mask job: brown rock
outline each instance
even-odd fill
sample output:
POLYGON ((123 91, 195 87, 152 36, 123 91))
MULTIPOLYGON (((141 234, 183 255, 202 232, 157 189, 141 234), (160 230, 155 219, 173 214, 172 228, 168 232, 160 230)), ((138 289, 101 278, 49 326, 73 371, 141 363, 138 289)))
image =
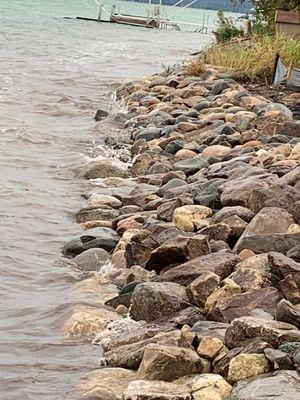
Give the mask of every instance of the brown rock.
POLYGON ((138 379, 155 380, 172 381, 182 376, 193 374, 202 373, 204 369, 204 364, 202 360, 195 351, 188 349, 153 344, 147 346, 144 352, 143 358, 137 374, 138 379))
POLYGON ((277 347, 286 342, 300 342, 300 332, 295 326, 281 322, 273 321, 248 316, 246 317, 237 318, 231 322, 231 326, 227 329, 225 337, 225 344, 230 348, 244 346, 250 343, 255 338, 259 338, 271 344, 272 346, 277 347))
POLYGON ((231 385, 226 382, 226 380, 219 375, 213 374, 203 374, 198 377, 195 381, 192 386, 192 394, 194 400, 229 400, 232 388, 231 385))
POLYGON ((212 272, 206 271, 208 272, 204 272, 189 285, 187 289, 188 296, 191 303, 197 305, 195 306, 203 307, 206 301, 210 294, 214 292, 220 285, 221 280, 219 276, 212 272))
POLYGON ((208 271, 213 272, 218 275, 221 279, 225 279, 232 271, 235 266, 241 259, 236 255, 228 252, 223 253, 215 253, 199 257, 196 258, 172 269, 160 275, 156 280, 163 282, 176 282, 181 284, 187 286, 193 281, 200 275, 204 272, 208 271))
POLYGON ((211 216, 213 211, 208 207, 196 205, 187 205, 175 209, 173 216, 173 220, 177 228, 181 230, 190 232, 194 231, 194 221, 201 220, 211 216))
POLYGON ((223 157, 229 154, 232 150, 231 148, 226 146, 220 145, 212 145, 210 146, 209 146, 203 150, 202 154, 207 157, 213 156, 214 157, 223 157))
POLYGON ((281 300, 277 305, 276 314, 276 318, 279 322, 280 321, 295 325, 299 330, 300 328, 300 305, 298 305, 298 307, 293 305, 293 304, 286 300, 281 300))
POLYGON ((282 299, 280 293, 277 289, 270 287, 253 290, 249 292, 234 295, 228 298, 222 299, 218 299, 214 305, 210 307, 209 311, 208 318, 216 321, 229 323, 235 319, 244 316, 250 315, 251 311, 255 309, 261 309, 274 315, 276 310, 277 303, 282 299))
POLYGON ((211 360, 214 359, 223 348, 224 346, 223 342, 220 339, 208 336, 204 336, 206 337, 203 337, 197 349, 197 352, 201 358, 202 357, 207 358, 211 360))
POLYGON ((206 236, 200 235, 196 235, 192 237, 188 237, 178 236, 168 241, 160 246, 152 252, 149 259, 146 264, 146 268, 149 270, 154 270, 159 273, 163 268, 168 267, 173 267, 177 265, 200 256, 210 253, 210 249, 208 241, 206 236))
POLYGON ((198 154, 193 151, 186 149, 181 149, 177 151, 175 155, 176 158, 183 159, 192 158, 196 156, 198 154))
POLYGON ((156 399, 163 400, 191 400, 191 396, 190 393, 185 386, 182 386, 168 382, 150 380, 152 381, 141 380, 137 380, 131 382, 123 394, 122 400, 152 400, 156 399))
POLYGON ((276 276, 262 270, 257 269, 253 268, 248 268, 239 268, 228 277, 236 283, 236 284, 240 286, 243 292, 247 292, 247 291, 259 289, 270 286, 276 286, 278 282, 276 276))
MULTIPOLYGON (((205 311, 209 313, 211 313, 212 309, 214 309, 218 303, 224 301, 224 300, 229 298, 236 294, 240 293, 242 291, 241 290, 240 286, 228 278, 226 278, 222 283, 222 287, 221 287, 212 293, 207 299, 205 305, 205 311)), ((230 322, 228 321, 222 321, 218 320, 216 321, 223 322, 230 322)))
POLYGON ((105 353, 105 359, 108 365, 114 367, 121 366, 124 368, 135 370, 139 368, 146 347, 150 344, 154 344, 170 346, 190 348, 190 343, 179 330, 166 332, 162 332, 158 333, 159 326, 150 328, 146 326, 145 328, 140 327, 136 333, 132 336, 128 332, 123 332, 123 337, 121 341, 114 341, 111 343, 110 350, 105 353), (125 343, 129 340, 128 344, 125 343))
POLYGON ((245 260, 254 256, 255 256, 255 253, 252 251, 248 249, 246 249, 242 250, 239 254, 240 258, 243 260, 245 260))
POLYGON ((162 283, 158 282, 145 282, 147 283, 142 283, 136 286, 131 299, 130 313, 133 319, 138 320, 153 321, 165 317, 173 315, 177 311, 184 309, 188 306, 188 299, 185 288, 175 283, 167 282, 162 283))

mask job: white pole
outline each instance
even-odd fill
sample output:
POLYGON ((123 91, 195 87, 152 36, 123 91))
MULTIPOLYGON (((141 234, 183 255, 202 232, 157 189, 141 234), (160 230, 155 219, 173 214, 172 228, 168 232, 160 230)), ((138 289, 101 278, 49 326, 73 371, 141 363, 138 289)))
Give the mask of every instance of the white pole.
POLYGON ((103 5, 104 5, 103 0, 100 0, 99 3, 99 9, 98 20, 100 23, 102 15, 102 11, 103 5))

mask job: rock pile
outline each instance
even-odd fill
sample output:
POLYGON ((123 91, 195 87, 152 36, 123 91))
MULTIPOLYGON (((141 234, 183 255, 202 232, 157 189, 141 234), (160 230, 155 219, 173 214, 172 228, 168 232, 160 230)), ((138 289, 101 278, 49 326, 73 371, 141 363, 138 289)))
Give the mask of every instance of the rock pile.
POLYGON ((117 91, 117 96, 127 102, 128 118, 124 128, 130 135, 130 145, 124 144, 125 152, 130 152, 132 159, 130 167, 117 159, 94 161, 85 168, 84 175, 94 185, 86 206, 75 217, 88 229, 65 244, 64 255, 73 257, 77 267, 85 271, 98 270, 110 259, 114 270, 113 281, 120 289, 119 295, 106 302, 107 313, 114 313, 94 341, 104 348, 104 359, 109 372, 93 373, 89 379, 93 381, 85 395, 86 399, 161 400, 226 400, 276 399, 281 396, 285 399, 294 400, 300 398, 300 379, 295 370, 300 369, 300 126, 286 106, 249 92, 241 85, 216 69, 207 70, 199 77, 189 77, 183 68, 168 74, 154 75, 141 81, 124 83, 117 91))

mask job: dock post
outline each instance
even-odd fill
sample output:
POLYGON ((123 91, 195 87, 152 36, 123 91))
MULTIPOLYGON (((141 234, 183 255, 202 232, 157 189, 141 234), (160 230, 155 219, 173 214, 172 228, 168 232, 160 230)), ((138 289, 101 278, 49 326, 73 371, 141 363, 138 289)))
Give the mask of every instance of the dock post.
POLYGON ((99 10, 98 17, 98 21, 101 22, 102 13, 102 9, 104 4, 103 0, 100 0, 99 3, 99 10))

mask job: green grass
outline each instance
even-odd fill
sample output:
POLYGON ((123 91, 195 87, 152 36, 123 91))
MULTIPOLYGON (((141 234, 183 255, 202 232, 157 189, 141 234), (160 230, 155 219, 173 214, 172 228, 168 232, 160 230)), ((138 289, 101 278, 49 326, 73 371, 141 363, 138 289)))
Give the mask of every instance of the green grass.
POLYGON ((189 74, 198 75, 203 71, 204 64, 210 64, 224 67, 235 72, 237 78, 252 81, 266 80, 270 81, 273 72, 275 56, 278 52, 288 68, 291 64, 295 67, 300 67, 300 39, 288 37, 283 35, 278 35, 270 36, 266 35, 261 37, 257 37, 247 41, 231 43, 221 46, 210 46, 199 58, 192 61, 188 67, 189 74))

